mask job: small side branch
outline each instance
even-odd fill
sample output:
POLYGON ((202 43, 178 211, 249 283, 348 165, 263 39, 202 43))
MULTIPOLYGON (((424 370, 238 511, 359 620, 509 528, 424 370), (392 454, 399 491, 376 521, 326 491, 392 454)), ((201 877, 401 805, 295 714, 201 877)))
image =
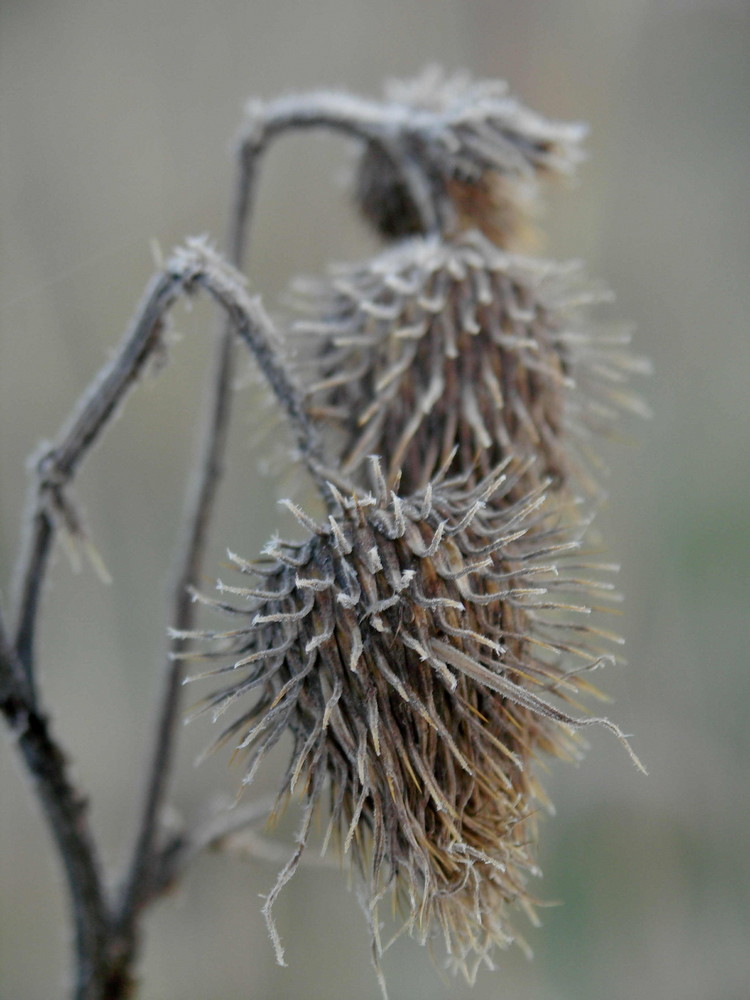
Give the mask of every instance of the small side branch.
POLYGON ((275 797, 269 796, 257 800, 244 807, 218 811, 205 822, 193 830, 179 833, 159 849, 154 860, 152 876, 148 884, 149 897, 144 899, 144 903, 163 894, 180 881, 194 860, 202 854, 213 851, 220 851, 231 837, 256 825, 269 813, 275 801, 275 797))

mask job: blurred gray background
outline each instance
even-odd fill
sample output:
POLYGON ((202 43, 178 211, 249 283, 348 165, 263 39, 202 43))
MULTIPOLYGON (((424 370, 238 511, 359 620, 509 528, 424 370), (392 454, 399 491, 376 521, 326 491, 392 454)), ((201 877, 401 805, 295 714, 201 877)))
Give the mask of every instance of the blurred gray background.
MULTIPOLYGON (((27 456, 57 429, 73 401, 115 345, 153 267, 152 240, 165 251, 191 234, 223 235, 233 169, 229 147, 246 98, 329 84, 377 95, 383 77, 412 75, 429 62, 507 80, 523 100, 546 115, 591 122, 590 154, 577 187, 555 193, 544 221, 549 256, 581 258, 618 293, 610 315, 635 322, 637 350, 654 358, 656 376, 642 387, 656 417, 626 431, 635 446, 609 446, 611 500, 601 519, 612 558, 621 561, 628 663, 600 680, 617 701, 613 711, 652 773, 639 776, 615 740, 598 731, 581 767, 552 766, 546 782, 558 814, 542 824, 540 897, 562 903, 542 911, 543 928, 528 930, 534 962, 511 949, 495 973, 481 972, 473 992, 460 981, 442 980, 418 945, 401 941, 385 959, 392 1000, 473 996, 474 1000, 746 1000, 750 993, 748 555, 750 312, 750 6, 732 0, 526 0, 244 0, 1 0, 0 22, 0 587, 5 601, 16 547, 27 456)), ((210 343, 211 311, 175 311, 174 326, 184 335, 166 372, 142 386, 74 487, 114 581, 104 588, 88 568, 77 576, 58 554, 46 598, 40 658, 47 702, 93 803, 93 821, 114 872, 129 846, 154 709, 164 637, 165 588, 210 343)), ((355 900, 337 871, 305 868, 283 893, 277 912, 290 967, 278 968, 258 910, 279 865, 208 857, 196 864, 181 890, 150 913, 143 959, 143 1000, 373 1000, 380 994, 369 966, 367 933, 355 900)), ((7 739, 0 746, 0 998, 35 1000, 64 995, 69 968, 64 889, 51 844, 7 739)), ((275 146, 263 173, 250 272, 270 308, 293 274, 320 272, 328 259, 358 258, 375 246, 347 204, 343 183, 351 154, 339 138, 305 136, 275 146)), ((290 528, 274 503, 289 484, 257 469, 265 446, 253 387, 238 395, 230 466, 208 563, 218 567, 226 545, 252 558, 274 527, 290 528)), ((196 771, 192 761, 209 737, 209 725, 198 721, 184 733, 175 808, 194 818, 216 794, 232 795, 238 776, 221 754, 196 771)))

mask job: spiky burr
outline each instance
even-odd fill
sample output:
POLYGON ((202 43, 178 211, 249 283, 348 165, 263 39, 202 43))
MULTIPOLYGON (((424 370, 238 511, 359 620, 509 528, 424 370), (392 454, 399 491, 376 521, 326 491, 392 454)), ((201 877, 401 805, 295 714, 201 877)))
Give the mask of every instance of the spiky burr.
POLYGON ((331 486, 336 501, 326 521, 318 524, 289 502, 308 537, 299 543, 271 542, 262 561, 250 564, 233 557, 239 569, 261 580, 263 586, 225 587, 240 603, 217 602, 235 621, 230 632, 204 634, 232 662, 208 673, 230 680, 205 701, 216 717, 236 711, 219 742, 231 741, 247 757, 245 783, 251 782, 262 760, 287 732, 294 747, 278 799, 281 805, 296 791, 304 798, 304 818, 297 849, 267 899, 265 911, 280 958, 282 949, 270 914, 274 900, 297 866, 308 839, 313 813, 326 802, 329 816, 326 844, 332 837, 352 858, 364 891, 377 956, 381 950, 377 901, 390 892, 406 929, 422 942, 441 936, 451 960, 471 978, 478 962, 491 963, 494 949, 513 940, 508 913, 515 903, 533 912, 526 876, 535 871, 533 815, 543 797, 533 769, 537 755, 578 756, 576 727, 598 723, 623 736, 608 719, 574 719, 564 704, 590 689, 584 674, 610 656, 608 635, 590 624, 586 594, 605 594, 610 586, 581 573, 572 554, 579 544, 539 490, 520 502, 489 503, 513 492, 515 477, 502 469, 475 488, 456 481, 437 483, 410 500, 389 491, 376 460, 371 465, 374 493, 344 496, 331 486), (566 625, 562 615, 585 621, 566 625))
POLYGON ((628 333, 599 328, 592 315, 595 306, 609 295, 586 279, 578 263, 562 264, 505 253, 475 230, 454 239, 419 237, 402 241, 362 264, 338 267, 327 280, 298 285, 296 304, 305 317, 296 324, 294 344, 312 417, 328 428, 344 472, 355 476, 368 453, 383 455, 387 476, 407 494, 423 488, 446 462, 451 472, 481 478, 509 456, 532 461, 516 496, 548 480, 571 496, 597 494, 599 461, 591 440, 616 428, 627 411, 643 408, 626 384, 631 373, 643 370, 644 363, 627 352, 628 333))
POLYGON ((548 175, 571 175, 583 156, 581 144, 587 130, 584 124, 552 121, 528 108, 511 95, 503 81, 475 81, 465 74, 446 75, 433 66, 411 81, 391 81, 386 88, 386 100, 400 116, 389 142, 370 141, 364 148, 357 170, 355 198, 365 218, 387 239, 424 233, 423 217, 415 205, 403 164, 413 164, 423 175, 443 234, 455 234, 467 228, 479 228, 499 246, 514 246, 522 239, 537 211, 538 177, 548 175))

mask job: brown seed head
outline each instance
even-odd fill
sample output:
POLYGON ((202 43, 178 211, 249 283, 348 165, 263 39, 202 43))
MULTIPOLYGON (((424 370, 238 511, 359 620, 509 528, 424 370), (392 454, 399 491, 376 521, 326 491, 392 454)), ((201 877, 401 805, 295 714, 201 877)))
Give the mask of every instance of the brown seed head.
POLYGON ((217 716, 234 706, 241 712, 222 735, 247 755, 246 784, 267 752, 288 732, 294 743, 279 802, 295 791, 303 796, 305 812, 298 848, 267 898, 265 913, 280 957, 282 949, 270 915, 274 900, 295 869, 306 844, 314 811, 328 801, 328 834, 352 860, 364 888, 376 957, 381 951, 376 903, 390 891, 407 930, 422 942, 441 936, 453 963, 471 977, 476 966, 513 939, 507 908, 516 903, 532 911, 525 880, 534 870, 534 814, 542 795, 531 765, 540 752, 573 758, 580 752, 571 726, 598 722, 620 732, 604 719, 578 722, 552 701, 573 699, 589 686, 579 673, 602 662, 601 633, 579 625, 564 627, 560 613, 588 620, 588 606, 569 599, 572 592, 601 589, 589 579, 563 579, 554 565, 575 547, 540 493, 504 507, 486 502, 511 490, 511 479, 502 473, 470 491, 455 482, 437 485, 411 501, 388 492, 377 462, 373 463, 374 495, 342 497, 326 523, 318 525, 290 504, 309 535, 301 543, 272 542, 262 563, 237 565, 261 580, 261 588, 234 589, 243 603, 221 605, 238 623, 222 637, 233 653, 233 664, 215 671, 232 679, 205 704, 217 716), (579 671, 565 672, 568 658, 579 671))
POLYGON ((495 81, 473 81, 466 75, 445 76, 438 69, 429 69, 415 80, 390 82, 386 90, 387 99, 412 111, 389 147, 372 141, 363 152, 357 171, 356 199, 365 217, 384 237, 397 238, 423 233, 423 226, 402 171, 404 162, 419 167, 426 180, 445 233, 455 233, 465 228, 479 228, 500 246, 515 246, 524 234, 526 224, 535 213, 536 181, 540 174, 571 174, 582 157, 580 144, 587 131, 583 124, 552 122, 535 113, 509 95, 506 83, 495 81))
POLYGON ((639 401, 622 389, 628 375, 644 366, 623 349, 629 337, 592 328, 590 307, 607 296, 586 283, 577 264, 564 265, 507 254, 474 230, 455 240, 419 237, 401 242, 365 264, 340 267, 328 281, 299 286, 298 304, 311 318, 297 324, 296 331, 311 415, 329 426, 345 472, 354 475, 364 456, 373 452, 384 456, 388 476, 407 494, 422 489, 447 461, 452 473, 484 476, 510 456, 534 460, 516 497, 549 479, 568 491, 594 494, 598 490, 590 469, 597 460, 588 443, 592 433, 612 430, 627 409, 639 409, 639 401))

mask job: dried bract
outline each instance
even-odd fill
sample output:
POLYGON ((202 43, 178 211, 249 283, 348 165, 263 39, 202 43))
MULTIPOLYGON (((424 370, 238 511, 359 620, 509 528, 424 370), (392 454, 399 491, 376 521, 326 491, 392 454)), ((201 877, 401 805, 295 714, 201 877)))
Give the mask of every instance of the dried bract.
POLYGON ((589 439, 616 426, 626 411, 641 408, 639 400, 624 388, 630 374, 644 365, 626 351, 628 335, 600 330, 591 323, 591 308, 607 296, 585 280, 577 263, 565 265, 505 253, 474 230, 453 241, 430 236, 403 241, 363 264, 338 267, 329 280, 298 285, 297 305, 309 318, 297 323, 295 343, 311 416, 331 428, 331 440, 346 473, 355 474, 364 456, 373 453, 383 455, 391 482, 399 478, 405 495, 423 488, 447 461, 453 473, 483 476, 510 456, 533 460, 516 496, 549 479, 573 493, 596 494, 597 484, 591 468, 598 463, 589 439))
POLYGON ((423 220, 414 205, 409 185, 403 174, 403 163, 412 164, 424 174, 445 233, 476 226, 501 247, 515 243, 533 212, 539 174, 571 174, 582 157, 580 145, 587 131, 583 124, 554 122, 535 113, 509 95, 507 85, 499 81, 473 81, 465 75, 446 76, 432 68, 413 81, 392 81, 385 90, 387 99, 411 112, 388 144, 372 141, 367 145, 359 163, 355 197, 365 217, 386 237, 403 237, 424 232, 423 220))
POLYGON ((279 800, 297 791, 304 799, 304 818, 297 849, 267 899, 265 911, 280 959, 282 950, 270 915, 274 900, 297 866, 317 807, 328 801, 329 821, 326 843, 332 838, 351 857, 361 877, 377 962, 381 950, 378 901, 391 892, 405 928, 423 943, 441 936, 451 961, 471 979, 479 962, 491 963, 493 950, 513 940, 507 909, 515 903, 534 913, 525 880, 534 871, 534 813, 543 796, 530 765, 540 753, 576 758, 579 749, 573 727, 598 723, 620 732, 605 719, 576 720, 561 707, 589 687, 580 674, 602 662, 608 640, 601 631, 579 624, 565 625, 561 615, 589 620, 586 591, 606 592, 607 586, 579 577, 569 553, 577 546, 540 493, 519 503, 489 504, 490 497, 507 496, 512 479, 502 473, 470 491, 455 482, 434 486, 410 501, 391 493, 374 462, 374 495, 338 497, 327 523, 317 525, 290 503, 308 536, 302 543, 273 542, 257 565, 234 559, 240 569, 261 580, 246 589, 227 587, 241 603, 219 605, 238 621, 232 630, 210 638, 229 647, 234 661, 212 672, 230 677, 230 683, 208 698, 205 706, 217 716, 234 707, 240 712, 222 736, 247 755, 246 783, 250 782, 264 756, 288 732, 295 742, 279 800), (571 561, 568 579, 556 567, 571 561))

